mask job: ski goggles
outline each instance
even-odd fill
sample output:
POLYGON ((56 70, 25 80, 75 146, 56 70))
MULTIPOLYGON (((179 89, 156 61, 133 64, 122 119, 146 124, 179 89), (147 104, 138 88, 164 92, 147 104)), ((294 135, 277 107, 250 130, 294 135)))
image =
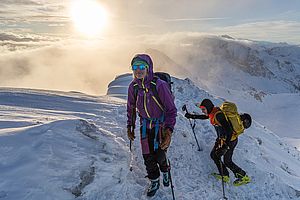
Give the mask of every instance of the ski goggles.
POLYGON ((133 63, 132 66, 131 65, 133 71, 138 70, 136 69, 144 70, 149 68, 148 64, 146 62, 142 61, 137 61, 133 63))
POLYGON ((143 70, 147 69, 148 67, 149 66, 145 64, 142 64, 138 65, 132 65, 132 70, 134 71, 138 69, 143 70))

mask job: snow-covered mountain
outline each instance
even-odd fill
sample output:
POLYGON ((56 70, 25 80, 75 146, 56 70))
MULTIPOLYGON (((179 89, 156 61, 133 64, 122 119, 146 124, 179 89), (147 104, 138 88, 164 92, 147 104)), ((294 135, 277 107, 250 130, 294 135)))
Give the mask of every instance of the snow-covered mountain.
POLYGON ((115 80, 111 81, 108 86, 107 92, 107 96, 108 95, 125 99, 127 98, 128 86, 129 84, 132 80, 132 74, 127 73, 129 74, 125 74, 117 76, 116 76, 115 80))
MULTIPOLYGON (((0 199, 6 200, 25 199, 37 200, 42 199, 80 199, 84 200, 97 199, 128 199, 133 200, 148 199, 145 195, 147 181, 138 136, 133 145, 133 150, 130 154, 126 130, 126 100, 109 96, 96 97, 74 92, 63 92, 1 88, 0 93, 0 174, 1 178, 0 187, 0 199), (133 166, 133 171, 128 170, 131 162, 133 166)), ((196 121, 196 135, 204 151, 198 151, 189 123, 180 109, 186 103, 190 112, 199 110, 194 106, 195 98, 211 98, 215 104, 220 104, 222 100, 197 87, 191 80, 174 78, 174 92, 178 109, 177 122, 168 155, 172 165, 172 174, 175 190, 176 199, 190 200, 197 199, 219 199, 222 195, 221 184, 208 175, 217 170, 209 155, 215 138, 215 131, 208 121, 196 121)), ((254 182, 244 186, 235 187, 230 184, 225 186, 226 196, 230 199, 299 199, 300 195, 300 153, 266 128, 254 120, 253 126, 241 136, 233 159, 248 172, 254 182)), ((172 199, 170 188, 161 188, 153 199, 172 199)), ((130 79, 131 75, 123 75, 118 78, 124 80, 110 85, 118 85, 126 88, 125 84, 130 79)), ((111 94, 121 91, 115 88, 111 94)))
MULTIPOLYGON (((283 43, 270 43, 238 39, 235 39, 228 36, 202 36, 197 38, 193 37, 188 37, 175 44, 170 44, 169 48, 163 49, 161 52, 150 49, 148 51, 158 63, 165 63, 167 62, 175 68, 182 68, 181 72, 185 75, 193 80, 200 80, 213 90, 217 86, 232 90, 262 92, 267 94, 272 93, 300 93, 300 47, 283 43)), ((172 71, 169 67, 167 68, 172 71)))

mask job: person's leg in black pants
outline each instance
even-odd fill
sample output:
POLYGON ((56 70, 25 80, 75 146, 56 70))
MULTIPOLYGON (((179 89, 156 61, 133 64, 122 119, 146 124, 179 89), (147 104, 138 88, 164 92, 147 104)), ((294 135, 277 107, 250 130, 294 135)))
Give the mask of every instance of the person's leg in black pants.
POLYGON ((145 163, 148 178, 151 180, 157 179, 159 176, 160 175, 158 165, 156 160, 156 156, 153 154, 145 154, 143 155, 144 161, 144 165, 145 163))
POLYGON ((163 150, 159 148, 156 155, 157 157, 157 162, 159 166, 161 172, 168 172, 168 169, 166 157, 166 152, 163 150))
POLYGON ((224 163, 226 166, 227 167, 235 174, 235 177, 238 177, 238 174, 242 176, 245 176, 246 174, 247 173, 243 170, 232 161, 232 158, 234 150, 238 142, 238 139, 235 140, 228 143, 230 144, 226 144, 229 146, 229 150, 225 153, 224 158, 224 163))
POLYGON ((159 150, 154 151, 154 144, 155 132, 155 128, 151 129, 147 129, 148 141, 149 142, 150 154, 145 154, 143 155, 144 161, 148 175, 148 178, 152 180, 158 178, 160 174, 159 170, 163 172, 168 172, 168 168, 166 159, 166 155, 165 151, 159 148, 157 149, 159 150))
POLYGON ((229 176, 229 173, 225 165, 222 161, 221 158, 226 152, 226 150, 221 148, 222 149, 218 149, 218 145, 219 145, 218 141, 216 140, 215 144, 212 150, 210 155, 213 160, 215 163, 218 169, 220 175, 227 176, 229 176))

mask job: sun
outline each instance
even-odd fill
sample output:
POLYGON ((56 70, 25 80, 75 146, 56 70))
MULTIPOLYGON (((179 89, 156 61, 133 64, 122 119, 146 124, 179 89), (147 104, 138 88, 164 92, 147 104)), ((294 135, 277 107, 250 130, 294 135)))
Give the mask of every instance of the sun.
POLYGON ((102 6, 97 2, 94 0, 77 0, 72 4, 71 9, 71 17, 74 24, 74 25, 78 31, 88 36, 94 36, 100 34, 103 29, 107 23, 107 13, 103 6, 102 6))

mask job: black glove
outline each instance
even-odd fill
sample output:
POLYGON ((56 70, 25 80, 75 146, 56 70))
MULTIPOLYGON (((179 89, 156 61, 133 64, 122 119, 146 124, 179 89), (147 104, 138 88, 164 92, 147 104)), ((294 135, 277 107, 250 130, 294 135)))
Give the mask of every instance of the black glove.
POLYGON ((135 139, 135 135, 134 128, 131 127, 133 126, 127 126, 127 132, 129 140, 133 141, 135 139))
POLYGON ((190 118, 194 119, 195 117, 193 114, 187 113, 185 115, 186 118, 190 119, 190 118))

